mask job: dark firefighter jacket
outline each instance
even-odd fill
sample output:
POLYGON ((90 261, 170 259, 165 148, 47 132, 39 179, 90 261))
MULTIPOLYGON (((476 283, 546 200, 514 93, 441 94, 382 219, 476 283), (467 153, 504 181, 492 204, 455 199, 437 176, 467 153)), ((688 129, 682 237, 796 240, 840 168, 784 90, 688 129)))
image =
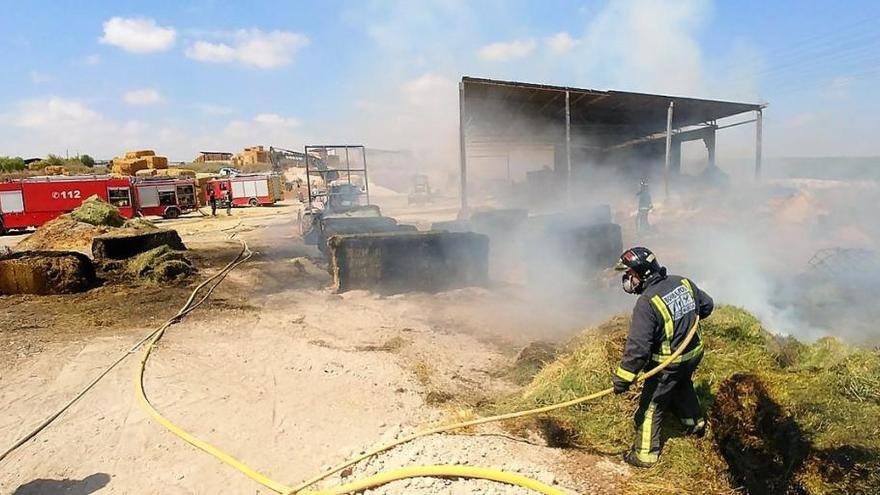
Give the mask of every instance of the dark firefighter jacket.
MULTIPOLYGON (((699 314, 701 319, 709 316, 714 308, 713 299, 689 280, 674 274, 653 280, 640 296, 633 310, 632 320, 621 363, 614 375, 614 381, 632 382, 636 376, 650 362, 660 362, 675 351, 695 322, 695 315, 699 314)), ((702 340, 699 331, 675 362, 684 362, 701 354, 703 349, 702 340)))

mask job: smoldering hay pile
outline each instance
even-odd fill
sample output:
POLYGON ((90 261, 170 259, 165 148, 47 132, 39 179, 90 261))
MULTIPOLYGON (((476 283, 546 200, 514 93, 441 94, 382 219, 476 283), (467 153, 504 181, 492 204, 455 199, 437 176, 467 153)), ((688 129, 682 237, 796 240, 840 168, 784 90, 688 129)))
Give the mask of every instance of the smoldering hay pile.
POLYGON ((127 231, 144 231, 157 229, 154 224, 142 219, 135 219, 127 220, 121 216, 118 210, 94 195, 85 201, 80 207, 68 214, 62 215, 40 227, 27 238, 19 243, 17 247, 19 251, 29 250, 44 251, 72 251, 91 255, 93 239, 98 236, 118 231, 123 229, 127 231))
MULTIPOLYGON (((710 423, 710 431, 703 439, 686 438, 672 415, 664 425, 666 441, 660 463, 650 470, 635 470, 624 488, 628 494, 681 493, 726 494, 744 492, 752 495, 773 494, 829 494, 880 493, 880 350, 851 347, 829 336, 809 345, 768 333, 752 315, 736 307, 721 307, 702 324, 707 351, 694 381, 710 423)), ((582 334, 567 345, 563 354, 543 367, 519 393, 500 402, 498 410, 526 409, 573 399, 610 386, 610 372, 618 365, 629 322, 622 315, 582 334)), ((632 417, 637 405, 638 390, 557 412, 539 422, 539 430, 554 431, 556 445, 574 444, 609 455, 619 455, 629 448, 633 434, 632 417)), ((514 428, 535 428, 535 423, 522 423, 514 428)))

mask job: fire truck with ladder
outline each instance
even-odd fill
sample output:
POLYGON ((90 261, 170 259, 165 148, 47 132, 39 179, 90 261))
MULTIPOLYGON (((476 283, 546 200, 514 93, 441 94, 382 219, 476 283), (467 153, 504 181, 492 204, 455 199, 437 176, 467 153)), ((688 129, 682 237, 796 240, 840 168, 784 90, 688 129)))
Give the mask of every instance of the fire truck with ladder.
POLYGON ((138 216, 161 216, 165 218, 175 218, 198 208, 195 181, 187 179, 140 179, 105 175, 101 176, 57 176, 33 177, 0 183, 0 234, 10 230, 17 230, 40 226, 61 215, 72 211, 93 195, 118 208, 121 215, 126 218, 138 216))

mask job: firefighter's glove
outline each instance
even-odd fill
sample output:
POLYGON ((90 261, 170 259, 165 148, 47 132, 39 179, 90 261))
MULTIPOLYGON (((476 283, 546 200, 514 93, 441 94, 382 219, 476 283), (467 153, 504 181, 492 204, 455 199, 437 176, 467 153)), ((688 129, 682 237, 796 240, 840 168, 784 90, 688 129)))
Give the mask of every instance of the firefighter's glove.
POLYGON ((612 376, 613 388, 614 393, 619 395, 628 391, 632 383, 625 381, 621 379, 616 376, 612 376))

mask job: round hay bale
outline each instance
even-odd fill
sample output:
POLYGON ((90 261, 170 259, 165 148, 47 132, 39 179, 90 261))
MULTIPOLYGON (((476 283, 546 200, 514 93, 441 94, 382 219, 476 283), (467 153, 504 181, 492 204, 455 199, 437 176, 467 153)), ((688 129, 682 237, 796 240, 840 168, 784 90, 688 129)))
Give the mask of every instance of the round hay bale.
POLYGON ((96 283, 96 278, 94 266, 88 257, 77 252, 35 251, 24 251, 11 254, 0 259, 0 294, 36 294, 40 295, 53 294, 65 294, 85 291, 96 283))

